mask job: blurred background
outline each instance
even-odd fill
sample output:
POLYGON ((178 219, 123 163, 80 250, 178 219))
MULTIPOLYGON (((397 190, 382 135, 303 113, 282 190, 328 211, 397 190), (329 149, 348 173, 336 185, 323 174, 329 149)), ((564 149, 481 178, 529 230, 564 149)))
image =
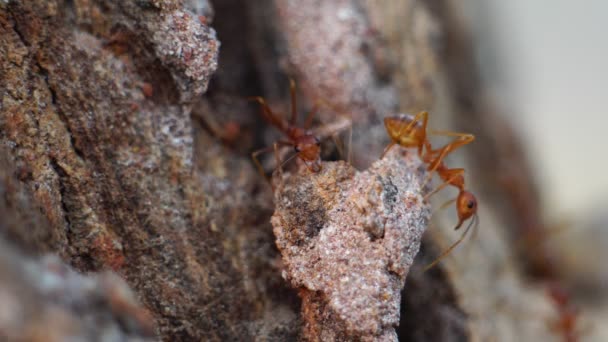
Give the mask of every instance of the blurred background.
POLYGON ((484 80, 494 101, 520 132, 529 153, 529 158, 541 192, 544 214, 549 221, 567 220, 573 222, 584 220, 590 215, 600 215, 608 198, 608 179, 605 175, 607 164, 605 156, 608 145, 608 116, 608 102, 603 82, 608 78, 608 42, 605 29, 605 15, 608 9, 608 2, 599 0, 580 2, 564 0, 551 1, 499 0, 466 0, 464 14, 469 19, 484 80))
POLYGON ((467 19, 475 45, 475 51, 487 92, 500 113, 519 131, 541 199, 542 216, 549 225, 563 224, 567 229, 553 238, 560 255, 560 266, 567 283, 583 285, 574 293, 577 298, 586 297, 586 305, 581 306, 583 314, 583 340, 603 341, 608 337, 604 323, 608 315, 604 300, 608 291, 608 276, 603 263, 606 257, 608 213, 604 201, 608 200, 607 153, 608 102, 604 82, 608 77, 608 41, 605 35, 605 15, 608 9, 608 2, 597 0, 582 2, 562 0, 553 1, 497 0, 466 0, 461 14, 467 19))

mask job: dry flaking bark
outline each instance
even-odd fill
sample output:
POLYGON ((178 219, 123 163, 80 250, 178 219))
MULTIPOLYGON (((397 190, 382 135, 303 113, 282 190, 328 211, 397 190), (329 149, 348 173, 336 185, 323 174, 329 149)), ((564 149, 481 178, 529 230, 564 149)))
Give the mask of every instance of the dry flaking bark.
MULTIPOLYGON (((242 239, 259 237, 263 242, 251 245, 272 250, 266 243, 270 235, 259 230, 236 237, 236 230, 269 225, 259 216, 264 214, 251 194, 256 184, 263 182, 244 158, 220 154, 216 160, 194 155, 194 129, 190 116, 190 102, 206 89, 210 74, 216 70, 218 43, 212 30, 195 14, 182 7, 181 2, 31 1, 0 4, 0 47, 1 141, 7 146, 10 162, 27 175, 23 180, 33 200, 50 222, 50 238, 45 248, 55 251, 80 271, 95 271, 105 268, 113 269, 126 279, 155 318, 159 335, 165 340, 241 340, 262 329, 267 335, 288 336, 294 330, 272 321, 258 301, 256 279, 247 279, 244 260, 250 260, 247 249, 239 254, 242 239), (240 171, 232 180, 210 168, 207 173, 200 171, 198 157, 206 164, 235 164, 240 171), (264 325, 266 319, 273 322, 276 331, 264 325)), ((259 268, 270 257, 262 256, 250 263, 259 268)), ((199 150, 213 156, 208 146, 199 150)), ((272 290, 282 285, 264 284, 272 290)), ((296 317, 284 324, 293 327, 296 317)), ((210 144, 222 148, 216 141, 208 140, 210 144)))
POLYGON ((413 151, 396 147, 381 160, 376 162, 366 171, 358 172, 344 162, 324 163, 321 172, 314 174, 307 173, 274 178, 276 207, 272 222, 285 267, 284 276, 299 293, 302 300, 302 315, 305 322, 303 338, 313 341, 335 341, 368 340, 397 341, 395 328, 399 323, 399 311, 402 287, 420 245, 421 237, 428 223, 430 211, 423 199, 421 186, 426 175, 425 168, 413 151))
POLYGON ((153 320, 149 312, 140 305, 126 283, 115 274, 106 271, 96 275, 82 276, 59 260, 57 256, 44 253, 56 249, 57 239, 50 235, 54 231, 50 229, 49 221, 41 214, 38 207, 21 182, 31 176, 28 170, 11 168, 6 151, 2 146, 0 156, 0 218, 0 266, 0 296, 2 303, 0 314, 0 338, 4 341, 58 341, 73 340, 156 341, 153 320), (27 256, 16 249, 15 245, 32 254, 47 254, 42 257, 27 256))
MULTIPOLYGON (((5 184, 7 211, 20 218, 2 228, 7 238, 34 253, 53 251, 82 273, 112 268, 125 279, 154 318, 158 335, 165 340, 295 340, 300 330, 298 298, 284 286, 269 220, 273 210, 270 190, 249 162, 248 152, 275 139, 243 97, 260 94, 287 103, 285 72, 294 75, 305 96, 299 104, 324 99, 332 105, 334 114, 320 113, 325 123, 335 120, 335 113, 352 117, 355 123, 352 150, 356 167, 366 167, 376 160, 387 141, 381 118, 395 112, 399 102, 405 111, 430 110, 432 127, 450 129, 484 116, 468 47, 451 34, 459 32, 448 1, 258 1, 218 0, 213 10, 205 0, 51 1, 0 1, 0 142, 8 148, 0 154, 7 177, 5 184), (384 33, 391 22, 402 36, 395 38, 384 33), (223 51, 218 62, 219 38, 223 51), (449 118, 457 118, 457 124, 446 123, 449 118), (396 59, 387 47, 398 51, 396 59)), ((547 302, 540 289, 527 289, 511 265, 510 250, 491 211, 487 194, 481 193, 483 227, 477 244, 469 245, 473 258, 457 254, 445 262, 445 272, 423 274, 414 266, 402 295, 399 339, 423 340, 438 336, 453 339, 499 336, 534 339, 547 337, 547 302), (540 312, 519 312, 529 303, 538 304, 540 312)), ((343 314, 327 303, 325 294, 302 290, 303 311, 311 323, 322 308, 328 314, 326 323, 347 331, 343 314)), ((475 152, 491 163, 496 144, 481 129, 473 131, 485 140, 475 152)), ((444 211, 437 214, 436 243, 453 226, 455 218, 444 211)), ((376 224, 369 224, 369 235, 382 235, 376 224)), ((481 183, 484 189, 496 189, 493 178, 481 183)), ((468 165, 460 160, 450 159, 450 166, 468 165)), ((467 182, 477 192, 476 182, 467 175, 467 182)), ((395 325, 395 313, 383 328, 395 325)), ((427 263, 436 253, 427 253, 427 263)))

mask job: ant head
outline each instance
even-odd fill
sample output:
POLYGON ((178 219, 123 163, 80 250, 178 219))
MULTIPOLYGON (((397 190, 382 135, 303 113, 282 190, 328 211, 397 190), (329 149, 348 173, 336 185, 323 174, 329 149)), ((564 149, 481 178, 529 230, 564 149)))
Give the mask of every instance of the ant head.
POLYGON ((477 213, 478 204, 475 196, 471 192, 467 191, 461 191, 457 199, 457 211, 460 223, 465 221, 477 213))
POLYGON ((305 135, 297 139, 294 148, 297 153, 298 157, 305 162, 308 167, 311 171, 316 172, 320 171, 320 141, 315 136, 311 135, 305 135))

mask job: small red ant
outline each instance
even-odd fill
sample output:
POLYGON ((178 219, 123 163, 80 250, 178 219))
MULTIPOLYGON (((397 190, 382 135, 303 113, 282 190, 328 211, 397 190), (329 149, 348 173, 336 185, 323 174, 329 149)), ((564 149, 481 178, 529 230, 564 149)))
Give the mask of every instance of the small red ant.
POLYGON ((274 148, 277 162, 279 168, 293 157, 293 156, 280 163, 278 159, 277 150, 279 146, 292 146, 296 153, 295 155, 303 161, 306 166, 310 171, 315 173, 321 171, 320 144, 320 140, 314 135, 310 129, 314 115, 316 115, 317 105, 308 114, 303 127, 296 126, 297 114, 296 93, 295 82, 290 79, 291 109, 291 119, 287 121, 273 113, 263 97, 258 96, 248 98, 259 103, 262 110, 262 116, 271 124, 280 130, 288 139, 277 141, 271 146, 256 151, 252 153, 252 158, 261 175, 265 174, 262 166, 257 157, 258 155, 272 151, 274 148))
POLYGON ((550 284, 547 289, 547 293, 553 302, 558 312, 558 318, 553 322, 551 322, 550 328, 555 332, 561 334, 564 342, 577 342, 580 334, 577 328, 577 323, 580 313, 579 311, 570 301, 569 295, 566 290, 557 284, 550 284))
POLYGON ((459 220, 454 229, 459 229, 465 221, 473 217, 473 219, 460 238, 447 249, 433 262, 424 269, 426 270, 434 266, 453 250, 459 243, 463 241, 471 227, 477 227, 479 221, 477 214, 477 201, 475 195, 465 189, 464 182, 464 169, 460 168, 451 169, 446 166, 443 160, 447 155, 460 147, 470 143, 474 140, 474 136, 470 134, 441 131, 432 131, 434 135, 454 136, 458 138, 439 149, 433 150, 427 137, 428 112, 422 111, 415 116, 404 114, 384 118, 385 127, 392 141, 385 149, 381 158, 396 144, 408 148, 418 148, 418 154, 424 162, 428 164, 430 175, 425 184, 429 181, 433 171, 445 182, 426 195, 425 200, 435 193, 450 185, 456 187, 459 191, 457 198, 448 202, 441 207, 448 205, 455 201, 459 220))

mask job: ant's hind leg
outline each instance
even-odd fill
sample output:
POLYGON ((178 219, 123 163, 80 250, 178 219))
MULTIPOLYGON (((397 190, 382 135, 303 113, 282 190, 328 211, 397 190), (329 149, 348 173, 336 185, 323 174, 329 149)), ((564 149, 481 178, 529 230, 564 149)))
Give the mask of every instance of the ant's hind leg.
POLYGON ((441 163, 443 159, 450 153, 461 147, 470 143, 474 141, 475 137, 474 135, 466 133, 462 133, 447 131, 434 131, 430 131, 430 134, 440 136, 449 136, 458 138, 443 146, 441 149, 434 151, 442 151, 440 156, 429 164, 433 165, 435 167, 441 163))
POLYGON ((312 125, 312 121, 317 114, 318 110, 323 107, 328 109, 337 113, 339 113, 339 111, 335 109, 335 107, 328 102, 322 99, 317 99, 314 103, 312 108, 310 111, 307 115, 303 126, 305 129, 309 129, 312 125))
POLYGON ((351 123, 349 126, 349 135, 348 146, 347 159, 347 163, 350 164, 352 163, 352 137, 353 133, 352 122, 351 123))
POLYGON ((252 153, 252 158, 257 168, 259 173, 264 177, 268 179, 265 174, 264 168, 262 166, 258 158, 259 155, 261 154, 270 152, 274 150, 276 159, 277 165, 282 165, 278 156, 278 152, 277 151, 278 147, 287 146, 293 146, 293 144, 289 142, 285 141, 278 141, 280 142, 275 142, 272 146, 268 146, 264 148, 257 150, 252 153))
POLYGON ((320 103, 316 101, 312 108, 308 113, 305 120, 304 125, 304 129, 308 129, 311 127, 312 123, 312 122, 318 111, 320 107, 320 103))
POLYGON ((259 96, 254 96, 252 97, 247 97, 248 100, 258 102, 262 110, 263 117, 269 122, 276 127, 281 130, 285 130, 287 124, 281 120, 271 109, 263 97, 259 96))
POLYGON ((290 125, 294 126, 296 125, 297 113, 296 92, 296 88, 295 81, 291 78, 289 79, 290 85, 291 106, 291 114, 290 125))
POLYGON ((433 135, 440 136, 448 136, 460 138, 467 141, 466 143, 468 143, 472 142, 475 138, 474 134, 449 131, 439 130, 430 130, 429 133, 433 135))

